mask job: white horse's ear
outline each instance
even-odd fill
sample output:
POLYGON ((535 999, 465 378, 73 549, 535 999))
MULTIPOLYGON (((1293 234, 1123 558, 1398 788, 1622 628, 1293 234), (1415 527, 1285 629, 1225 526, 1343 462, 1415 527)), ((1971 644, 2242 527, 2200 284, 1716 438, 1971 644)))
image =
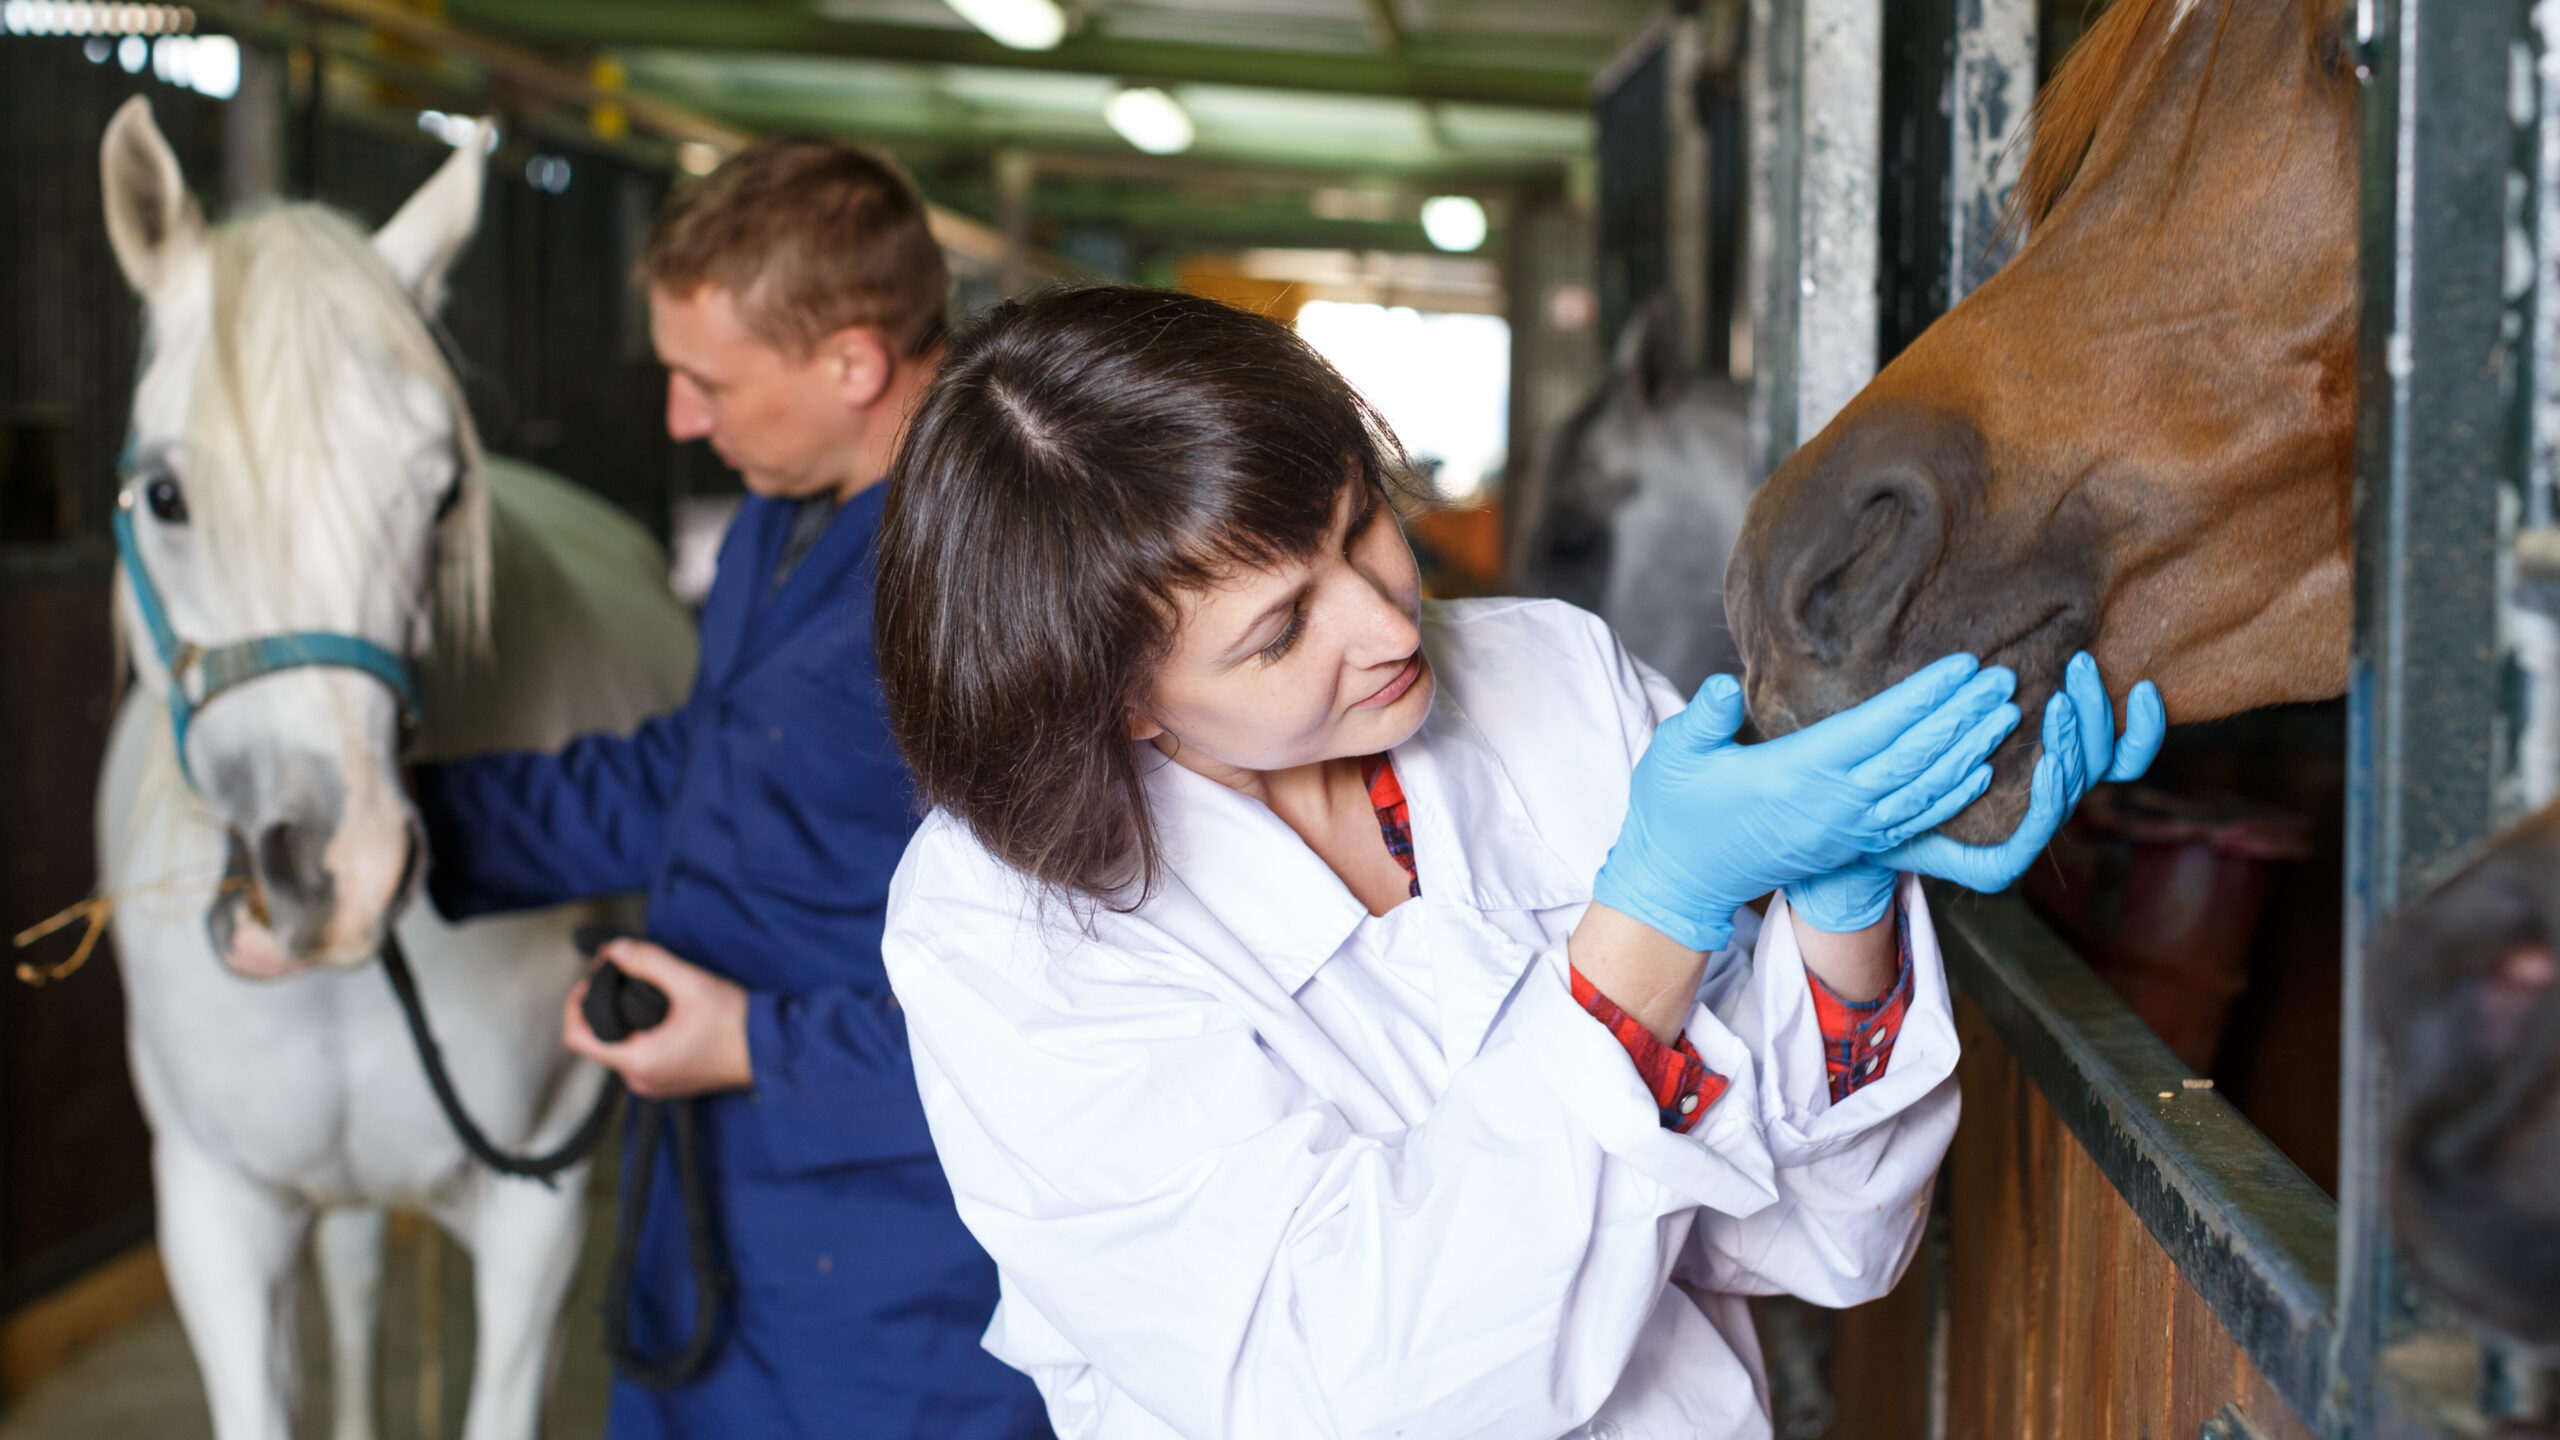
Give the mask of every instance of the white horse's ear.
POLYGON ((1617 343, 1614 361, 1617 372, 1626 378, 1640 400, 1649 407, 1660 403, 1684 371, 1682 329, 1672 297, 1666 290, 1651 297, 1628 319, 1617 343))
POLYGON ((124 275, 135 290, 147 296, 159 290, 172 275, 176 257, 200 244, 203 224, 200 211, 187 191, 177 157, 154 122, 148 100, 138 95, 127 100, 113 115, 101 145, 101 173, 105 218, 112 246, 124 275))
POLYGON ((450 263, 476 227, 481 204, 492 125, 484 120, 472 125, 452 154, 373 236, 374 248, 421 308, 431 315, 440 308, 444 278, 450 263))

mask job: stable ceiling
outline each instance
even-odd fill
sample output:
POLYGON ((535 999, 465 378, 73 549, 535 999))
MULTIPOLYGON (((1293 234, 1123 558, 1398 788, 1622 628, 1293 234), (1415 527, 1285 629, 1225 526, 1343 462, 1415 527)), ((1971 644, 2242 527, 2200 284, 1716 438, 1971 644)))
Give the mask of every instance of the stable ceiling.
POLYGON ((1027 151, 1038 178, 1034 206, 1050 228, 1120 216, 1167 244, 1225 241, 1408 249, 1423 245, 1413 212, 1425 194, 1462 189, 1496 202, 1514 184, 1555 182, 1590 155, 1589 78, 1660 12, 1658 0, 1072 0, 1068 38, 1053 51, 1011 51, 980 34, 938 0, 446 0, 450 21, 579 62, 608 51, 621 60, 636 88, 757 130, 808 127, 885 145, 906 158, 937 197, 986 215, 985 156, 999 148, 1027 151), (1102 120, 1103 100, 1122 82, 1163 85, 1192 115, 1199 139, 1183 156, 1143 156, 1102 120))

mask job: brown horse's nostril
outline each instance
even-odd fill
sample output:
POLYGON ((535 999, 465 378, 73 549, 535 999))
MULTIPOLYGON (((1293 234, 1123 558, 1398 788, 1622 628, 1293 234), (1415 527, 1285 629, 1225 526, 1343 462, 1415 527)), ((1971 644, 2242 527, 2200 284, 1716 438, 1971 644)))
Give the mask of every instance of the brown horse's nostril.
POLYGON ((1776 608, 1798 651, 1834 668, 1886 640, 1911 591, 1944 550, 1945 503, 1935 480, 1918 470, 1897 468, 1844 488, 1841 507, 1816 518, 1786 577, 1786 587, 1776 608))

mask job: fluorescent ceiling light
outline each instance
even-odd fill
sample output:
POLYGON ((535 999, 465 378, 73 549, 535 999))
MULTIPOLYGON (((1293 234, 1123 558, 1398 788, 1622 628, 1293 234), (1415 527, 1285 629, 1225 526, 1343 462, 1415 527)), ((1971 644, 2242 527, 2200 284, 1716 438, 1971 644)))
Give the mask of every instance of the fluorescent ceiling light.
POLYGON ((951 9, 991 38, 1013 49, 1041 51, 1056 48, 1066 33, 1066 17, 1057 0, 945 0, 951 9))
POLYGON ((1488 221, 1482 205, 1471 196, 1445 195, 1430 198, 1421 206, 1420 219, 1428 241, 1440 250, 1459 253, 1473 252, 1483 244, 1488 234, 1488 221))
POLYGON ((1105 104, 1105 117, 1111 127, 1134 147, 1148 154, 1169 155, 1189 150, 1197 135, 1192 121, 1180 104, 1164 90, 1153 87, 1126 87, 1115 92, 1105 104))
POLYGON ((241 67, 235 38, 221 35, 164 35, 151 42, 150 62, 155 76, 168 84, 187 87, 213 98, 227 100, 237 93, 241 67))

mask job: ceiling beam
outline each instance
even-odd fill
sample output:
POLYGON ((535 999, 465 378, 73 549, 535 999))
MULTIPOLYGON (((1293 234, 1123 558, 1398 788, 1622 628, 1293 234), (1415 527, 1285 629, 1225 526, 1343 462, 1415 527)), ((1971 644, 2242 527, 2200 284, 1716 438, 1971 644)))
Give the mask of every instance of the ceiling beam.
POLYGON ((1048 52, 1012 50, 973 30, 830 21, 801 6, 758 3, 705 4, 698 0, 448 0, 454 21, 538 44, 587 48, 646 47, 753 51, 1100 74, 1158 82, 1186 82, 1573 110, 1587 110, 1589 74, 1577 65, 1531 68, 1443 62, 1417 56, 1408 42, 1395 54, 1333 54, 1118 38, 1091 33, 1073 35, 1048 52))
POLYGON ((383 0, 293 0, 306 11, 357 23, 424 49, 462 57, 500 81, 548 99, 581 106, 620 104, 635 121, 669 139, 703 141, 726 151, 744 147, 753 135, 679 106, 646 96, 599 89, 589 80, 536 57, 383 0))
MULTIPOLYGON (((307 14, 358 23, 432 51, 465 59, 494 80, 534 96, 582 106, 621 105, 635 123, 669 140, 708 142, 726 153, 752 143, 754 133, 658 98, 624 91, 600 89, 586 78, 487 37, 403 10, 383 0, 290 0, 307 14)), ((984 223, 938 206, 928 206, 928 227, 944 249, 974 260, 1005 253, 1006 241, 984 223)), ((1073 273, 1075 268, 1036 250, 1026 260, 1036 273, 1055 276, 1073 273)), ((229 10, 236 0, 210 0, 209 8, 229 10)), ((271 15, 256 18, 271 24, 271 15)))
POLYGON ((1380 50, 1390 57, 1401 57, 1406 47, 1406 36, 1395 9, 1395 0, 1368 0, 1367 8, 1372 24, 1378 33, 1380 50))

